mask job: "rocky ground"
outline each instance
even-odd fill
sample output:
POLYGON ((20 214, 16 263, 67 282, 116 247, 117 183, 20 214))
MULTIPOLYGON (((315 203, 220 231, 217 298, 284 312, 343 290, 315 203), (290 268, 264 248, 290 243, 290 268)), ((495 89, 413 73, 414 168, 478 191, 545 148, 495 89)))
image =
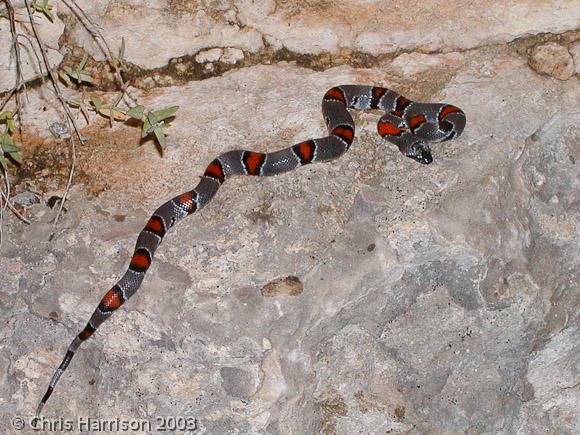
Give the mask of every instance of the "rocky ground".
MULTIPOLYGON (((198 434, 551 433, 580 433, 579 201, 580 115, 580 8, 577 1, 510 0, 505 2, 401 1, 168 1, 77 1, 115 50, 124 36, 131 94, 148 107, 181 106, 168 131, 168 146, 162 156, 152 140, 140 141, 138 127, 93 116, 89 126, 79 117, 87 142, 77 148, 77 173, 64 216, 50 242, 55 196, 62 195, 70 160, 70 146, 48 128, 63 120, 48 86, 37 81, 33 59, 24 59, 30 83, 23 115, 22 168, 10 171, 15 204, 32 223, 28 226, 6 211, 0 255, 0 431, 19 434, 14 418, 28 420, 72 338, 81 330, 103 294, 126 269, 136 236, 152 211, 165 200, 192 187, 208 162, 221 152, 242 147, 264 152, 325 134, 319 103, 326 89, 343 82, 389 86, 415 100, 449 102, 466 111, 468 125, 461 138, 433 147, 435 163, 424 167, 404 157, 376 134, 376 113, 356 113, 357 137, 349 153, 339 160, 267 179, 231 179, 204 210, 182 222, 166 237, 139 292, 81 348, 43 412, 47 423, 73 421, 72 433, 78 433, 79 418, 136 420, 159 424, 159 418, 195 417, 198 434)), ((53 65, 74 64, 85 50, 103 98, 113 98, 114 82, 106 80, 104 58, 93 39, 71 11, 72 1, 52 1, 55 22, 38 17, 53 65)), ((1 92, 13 86, 14 60, 5 49, 0 55, 1 92)), ((0 18, 0 41, 11 41, 7 21, 0 18)), ((23 2, 12 1, 21 17, 23 2)))

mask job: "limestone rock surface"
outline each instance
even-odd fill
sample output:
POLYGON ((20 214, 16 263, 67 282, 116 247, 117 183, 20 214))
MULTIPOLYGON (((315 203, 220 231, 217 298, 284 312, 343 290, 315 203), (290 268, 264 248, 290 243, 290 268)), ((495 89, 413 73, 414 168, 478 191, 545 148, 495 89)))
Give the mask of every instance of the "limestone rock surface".
MULTIPOLYGON (((120 41, 123 36, 127 39, 127 59, 143 68, 157 68, 167 64, 170 59, 190 55, 207 48, 234 48, 250 53, 262 53, 268 45, 274 49, 283 48, 298 54, 317 54, 329 53, 340 55, 341 50, 356 51, 376 55, 412 50, 427 52, 462 50, 479 46, 508 42, 526 35, 540 33, 560 33, 576 28, 580 20, 580 10, 573 1, 510 0, 499 6, 492 0, 465 3, 440 0, 425 2, 363 0, 359 1, 322 1, 228 0, 212 1, 202 0, 188 1, 152 0, 144 3, 133 0, 108 1, 104 0, 79 0, 78 4, 86 11, 92 22, 111 41, 120 41)), ((86 48, 99 59, 102 55, 84 26, 78 24, 72 32, 75 43, 86 48)))
MULTIPOLYGON (((269 178, 239 177, 227 181, 210 204, 172 229, 166 236, 139 291, 81 347, 44 410, 45 423, 70 421, 76 434, 80 418, 149 421, 151 434, 163 418, 194 418, 197 434, 570 433, 580 432, 580 356, 579 221, 580 97, 577 74, 559 81, 530 67, 528 53, 539 44, 558 43, 575 53, 577 16, 572 2, 511 1, 493 9, 486 1, 454 7, 448 2, 405 2, 418 18, 414 23, 396 2, 337 2, 279 3, 239 1, 178 2, 125 0, 118 2, 79 2, 108 36, 126 34, 128 61, 154 72, 140 72, 128 90, 146 107, 181 106, 167 131, 167 147, 162 156, 151 140, 140 140, 138 127, 93 116, 82 132, 88 142, 77 147, 77 172, 65 214, 52 241, 48 239, 68 168, 68 143, 52 136, 48 128, 63 115, 49 105, 48 86, 33 86, 23 113, 28 120, 22 169, 11 172, 15 205, 32 223, 26 226, 6 210, 0 252, 0 433, 17 434, 18 417, 27 424, 69 342, 83 327, 104 293, 125 271, 138 233, 156 206, 195 185, 209 162, 221 152, 241 148, 266 152, 326 134, 319 103, 326 89, 344 82, 388 86, 415 100, 449 102, 467 113, 467 128, 460 138, 433 146, 434 163, 424 167, 406 158, 376 134, 377 113, 354 113, 357 131, 354 145, 342 159, 269 178), (211 76, 152 87, 138 85, 160 73, 172 57, 190 55, 195 63, 215 65, 211 76), (279 59, 263 47, 279 43, 283 48, 321 57, 279 59), (326 65, 320 60, 346 47, 353 52, 326 65), (143 23, 158 30, 156 47, 148 32, 138 30, 143 23), (357 50, 366 53, 367 66, 352 62, 357 50), (226 55, 237 62, 222 72, 218 66, 226 55), (189 33, 191 20, 198 20, 197 37, 189 33), (426 26, 427 19, 443 23, 437 28, 426 26)), ((97 56, 78 25, 71 23, 62 44, 77 44, 97 56)), ((116 95, 102 91, 103 100, 116 95)))

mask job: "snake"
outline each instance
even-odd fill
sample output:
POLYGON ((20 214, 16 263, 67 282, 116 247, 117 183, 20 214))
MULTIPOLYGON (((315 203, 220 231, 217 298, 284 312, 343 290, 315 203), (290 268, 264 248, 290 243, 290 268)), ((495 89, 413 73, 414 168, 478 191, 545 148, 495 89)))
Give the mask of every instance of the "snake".
POLYGON ((414 102, 388 88, 363 85, 343 85, 328 89, 322 100, 322 113, 329 134, 325 137, 307 140, 277 151, 266 153, 240 149, 225 152, 210 162, 196 187, 167 201, 154 211, 137 238, 135 249, 125 273, 104 295, 85 326, 68 347, 61 363, 55 370, 44 395, 38 404, 35 416, 39 416, 60 378, 69 365, 80 345, 95 333, 97 329, 139 289, 146 273, 150 268, 154 254, 167 233, 177 222, 201 209, 210 202, 224 182, 231 177, 240 175, 257 176, 271 176, 281 174, 311 163, 326 162, 339 158, 348 151, 355 138, 355 124, 349 109, 360 110, 378 110, 385 112, 378 121, 377 130, 380 136, 397 146, 402 154, 422 164, 431 164, 433 159, 429 144, 446 141, 459 136, 464 130, 466 123, 465 113, 458 107, 450 104, 414 102))

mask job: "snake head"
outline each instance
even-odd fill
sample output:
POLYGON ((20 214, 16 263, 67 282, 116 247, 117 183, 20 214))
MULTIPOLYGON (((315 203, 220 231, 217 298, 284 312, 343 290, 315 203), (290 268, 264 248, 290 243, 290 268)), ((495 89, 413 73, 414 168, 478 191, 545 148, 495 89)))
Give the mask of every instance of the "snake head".
POLYGON ((433 159, 429 146, 429 145, 423 142, 416 142, 404 148, 403 153, 408 157, 422 164, 428 164, 432 163, 433 159))

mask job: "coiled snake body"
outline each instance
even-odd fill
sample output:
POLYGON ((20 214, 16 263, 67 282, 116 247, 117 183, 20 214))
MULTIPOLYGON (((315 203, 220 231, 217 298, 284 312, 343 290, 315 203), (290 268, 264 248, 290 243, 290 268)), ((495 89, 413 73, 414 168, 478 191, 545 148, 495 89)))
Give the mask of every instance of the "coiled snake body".
POLYGON ((466 120, 464 112, 454 106, 446 104, 433 104, 413 102, 387 88, 356 85, 343 85, 328 90, 322 100, 322 111, 329 133, 327 137, 307 140, 281 150, 269 153, 240 150, 229 151, 219 156, 209 164, 196 187, 164 203, 154 212, 137 238, 136 246, 128 268, 123 277, 107 291, 83 330, 72 341, 60 365, 55 371, 47 389, 36 410, 37 417, 54 389, 61 375, 67 368, 80 344, 89 338, 106 319, 136 292, 152 262, 153 255, 167 232, 176 222, 202 208, 212 199, 225 180, 236 175, 270 176, 280 174, 313 162, 326 162, 340 157, 348 150, 354 139, 355 129, 353 119, 347 109, 377 109, 386 112, 379 120, 377 128, 380 135, 396 145, 403 154, 423 164, 432 163, 432 156, 427 142, 439 142, 451 139, 461 134, 465 126, 466 120))

